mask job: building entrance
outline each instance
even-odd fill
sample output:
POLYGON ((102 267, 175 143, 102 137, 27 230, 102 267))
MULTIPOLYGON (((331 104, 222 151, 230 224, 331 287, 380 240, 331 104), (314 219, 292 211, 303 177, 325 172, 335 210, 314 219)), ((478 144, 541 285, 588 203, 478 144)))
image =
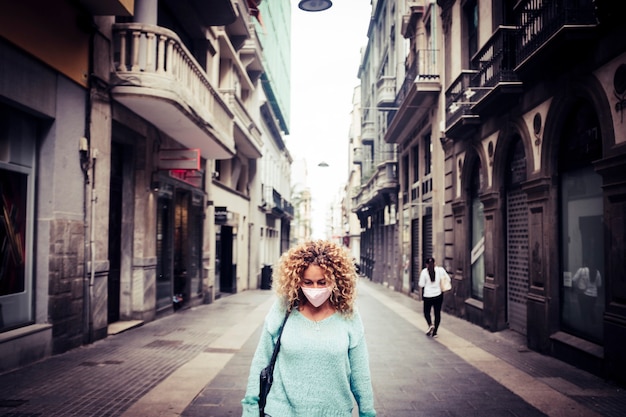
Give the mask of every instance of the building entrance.
POLYGON ((192 190, 167 183, 162 183, 159 193, 157 220, 157 275, 156 279, 157 293, 157 311, 172 307, 176 310, 190 301, 194 295, 201 295, 200 264, 202 237, 202 218, 201 214, 202 200, 199 196, 195 198, 192 190))

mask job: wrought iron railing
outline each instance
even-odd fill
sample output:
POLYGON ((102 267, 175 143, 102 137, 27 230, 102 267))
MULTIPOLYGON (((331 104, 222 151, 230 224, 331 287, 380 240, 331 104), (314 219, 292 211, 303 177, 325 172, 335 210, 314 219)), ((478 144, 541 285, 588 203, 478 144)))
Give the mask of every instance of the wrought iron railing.
POLYGON ((446 93, 446 124, 449 127, 456 123, 463 115, 470 114, 472 105, 471 99, 471 83, 477 72, 472 70, 464 70, 450 86, 446 93))
POLYGON ((500 26, 482 48, 474 56, 472 60, 472 68, 478 71, 472 78, 470 87, 476 87, 471 101, 477 102, 484 94, 499 83, 517 81, 518 78, 514 71, 515 65, 515 44, 518 31, 517 27, 507 26, 500 26))
POLYGON ((564 26, 575 25, 596 25, 597 21, 594 9, 594 0, 522 0, 516 8, 517 21, 520 31, 517 40, 517 56, 516 60, 517 66, 528 58, 564 26))

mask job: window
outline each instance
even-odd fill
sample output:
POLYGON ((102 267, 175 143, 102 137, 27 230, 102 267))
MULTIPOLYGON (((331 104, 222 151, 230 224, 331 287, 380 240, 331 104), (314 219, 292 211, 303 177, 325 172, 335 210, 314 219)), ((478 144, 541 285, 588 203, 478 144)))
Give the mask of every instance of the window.
POLYGON ((33 208, 34 192, 34 178, 36 143, 38 124, 37 120, 6 106, 0 105, 0 315, 0 332, 31 323, 34 319, 34 307, 32 267, 32 226, 34 222, 33 208))
POLYGON ((471 273, 471 279, 472 285, 471 292, 472 298, 483 300, 483 290, 485 278, 484 259, 484 208, 482 200, 480 198, 480 192, 482 180, 481 176, 482 174, 480 162, 477 162, 474 167, 470 181, 471 227, 470 235, 471 239, 470 253, 471 273))
POLYGON ((469 62, 478 49, 478 6, 476 0, 470 0, 464 5, 465 28, 464 28, 466 43, 467 56, 463 56, 463 60, 464 68, 469 68, 469 62))
POLYGON ((423 144, 424 142, 424 175, 429 175, 432 171, 432 147, 431 136, 432 135, 428 134, 424 136, 423 144))
POLYGON ((562 273, 561 294, 561 319, 565 330, 591 341, 601 343, 603 336, 602 316, 604 311, 605 278, 604 263, 604 232, 602 180, 593 168, 591 163, 602 156, 601 139, 599 133, 599 125, 595 112, 587 103, 581 102, 572 111, 566 122, 561 142, 560 159, 560 229, 562 273))
POLYGON ((413 169, 413 182, 415 183, 419 181, 419 147, 415 145, 412 149, 413 169))

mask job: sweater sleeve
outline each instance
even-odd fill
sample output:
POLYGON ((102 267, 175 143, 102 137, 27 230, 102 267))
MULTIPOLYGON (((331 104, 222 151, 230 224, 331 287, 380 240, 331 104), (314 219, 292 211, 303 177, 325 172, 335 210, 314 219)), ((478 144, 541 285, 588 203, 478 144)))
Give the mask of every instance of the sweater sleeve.
POLYGON ((281 312, 280 303, 277 301, 272 307, 265 319, 264 326, 254 355, 251 363, 246 392, 244 397, 241 401, 243 410, 242 417, 258 417, 259 413, 259 409, 258 405, 260 384, 259 379, 260 371, 269 364, 273 352, 275 340, 285 311, 281 312))
POLYGON ((350 377, 351 388, 359 409, 359 417, 372 417, 376 416, 376 412, 374 408, 373 392, 369 364, 369 357, 362 322, 359 314, 356 311, 353 318, 355 326, 354 330, 351 336, 351 340, 348 354, 351 372, 350 377))

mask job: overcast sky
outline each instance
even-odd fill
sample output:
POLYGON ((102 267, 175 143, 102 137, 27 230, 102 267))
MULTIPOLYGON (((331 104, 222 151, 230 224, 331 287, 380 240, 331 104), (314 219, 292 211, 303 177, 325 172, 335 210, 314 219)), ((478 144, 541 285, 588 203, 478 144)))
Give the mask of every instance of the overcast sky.
POLYGON ((307 181, 312 193, 313 203, 313 227, 314 237, 322 237, 326 209, 336 194, 339 187, 345 185, 348 177, 348 138, 354 88, 359 84, 358 75, 362 48, 367 44, 367 31, 371 14, 371 0, 334 0, 331 9, 319 12, 304 12, 297 7, 298 0, 292 2, 292 27, 291 112, 290 135, 286 138, 288 147, 294 159, 294 171, 301 171, 300 160, 305 158, 308 172, 307 181), (317 166, 322 160, 329 165, 326 169, 317 166))

